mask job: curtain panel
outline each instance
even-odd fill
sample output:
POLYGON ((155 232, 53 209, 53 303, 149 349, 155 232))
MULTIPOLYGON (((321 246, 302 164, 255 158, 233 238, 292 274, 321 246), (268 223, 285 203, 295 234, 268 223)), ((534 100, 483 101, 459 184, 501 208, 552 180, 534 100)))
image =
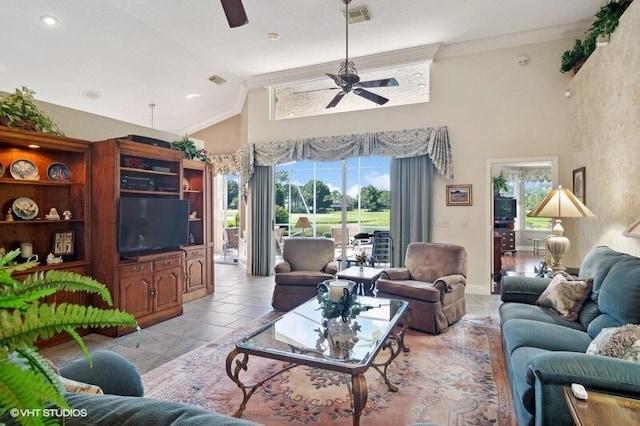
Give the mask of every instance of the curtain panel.
POLYGON ((255 166, 255 172, 252 179, 249 183, 249 191, 252 205, 249 231, 252 239, 251 246, 251 274, 258 276, 268 276, 271 272, 271 262, 275 255, 274 238, 274 210, 273 208, 275 200, 274 195, 274 166, 255 166))
POLYGON ((393 159, 391 163, 390 177, 391 187, 391 198, 390 229, 393 240, 393 253, 392 266, 404 266, 404 261, 407 245, 412 242, 421 241, 427 242, 431 241, 431 231, 433 172, 432 162, 428 156, 424 155, 419 157, 393 159))

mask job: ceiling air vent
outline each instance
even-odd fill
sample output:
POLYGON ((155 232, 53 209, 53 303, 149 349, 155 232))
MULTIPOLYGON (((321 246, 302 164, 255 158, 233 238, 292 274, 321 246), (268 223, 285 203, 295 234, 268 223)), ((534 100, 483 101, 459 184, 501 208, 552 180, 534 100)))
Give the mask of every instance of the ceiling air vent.
POLYGON ((226 80, 221 77, 217 75, 213 75, 213 76, 209 78, 210 81, 218 85, 222 85, 222 84, 226 83, 226 80))
POLYGON ((351 24, 363 22, 371 20, 371 16, 366 6, 360 6, 349 10, 348 23, 351 24))

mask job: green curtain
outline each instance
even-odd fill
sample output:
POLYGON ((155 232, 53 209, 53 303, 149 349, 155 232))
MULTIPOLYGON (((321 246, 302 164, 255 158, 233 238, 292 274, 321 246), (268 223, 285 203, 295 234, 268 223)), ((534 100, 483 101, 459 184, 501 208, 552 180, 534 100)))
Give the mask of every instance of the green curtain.
POLYGON ((411 242, 430 242, 431 236, 433 177, 433 163, 427 154, 415 157, 392 159, 390 174, 391 196, 390 229, 393 240, 393 261, 392 265, 397 267, 404 266, 404 261, 407 245, 411 242))
POLYGON ((273 232, 274 224, 274 205, 275 201, 274 192, 274 166, 254 166, 254 172, 249 184, 249 189, 252 202, 251 205, 251 235, 252 239, 251 258, 251 274, 258 276, 268 276, 271 272, 271 262, 275 255, 274 238, 273 232))

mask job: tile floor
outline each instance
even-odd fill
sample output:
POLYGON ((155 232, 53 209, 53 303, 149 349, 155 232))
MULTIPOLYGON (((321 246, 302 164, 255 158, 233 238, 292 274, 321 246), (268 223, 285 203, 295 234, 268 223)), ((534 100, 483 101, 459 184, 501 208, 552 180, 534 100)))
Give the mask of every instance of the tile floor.
MULTIPOLYGON (((202 345, 217 339, 272 310, 270 305, 274 282, 274 277, 257 277, 246 274, 244 269, 241 265, 215 264, 215 293, 208 296, 185 304, 183 315, 143 329, 140 347, 136 348, 137 334, 135 333, 117 338, 106 337, 98 334, 90 334, 83 338, 89 350, 108 349, 119 353, 128 358, 142 374, 202 345)), ((472 295, 467 294, 467 313, 488 316, 497 316, 497 309, 500 303, 499 296, 472 295)), ((59 365, 82 356, 75 342, 66 342, 43 350, 43 355, 59 365)))

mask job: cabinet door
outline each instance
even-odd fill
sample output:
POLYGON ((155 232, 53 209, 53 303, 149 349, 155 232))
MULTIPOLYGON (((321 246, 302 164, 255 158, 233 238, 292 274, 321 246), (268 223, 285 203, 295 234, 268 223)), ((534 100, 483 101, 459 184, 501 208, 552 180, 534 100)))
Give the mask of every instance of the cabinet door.
POLYGON ((205 284, 205 267, 204 257, 197 258, 187 259, 186 263, 187 267, 186 284, 186 292, 190 292, 196 290, 204 288, 205 284))
POLYGON ((121 309, 133 315, 136 319, 152 313, 154 308, 152 303, 153 297, 153 275, 150 273, 141 275, 127 276, 121 278, 121 309))
POLYGON ((182 286, 181 271, 180 267, 175 267, 177 268, 160 270, 154 273, 154 311, 159 311, 182 305, 182 286))

